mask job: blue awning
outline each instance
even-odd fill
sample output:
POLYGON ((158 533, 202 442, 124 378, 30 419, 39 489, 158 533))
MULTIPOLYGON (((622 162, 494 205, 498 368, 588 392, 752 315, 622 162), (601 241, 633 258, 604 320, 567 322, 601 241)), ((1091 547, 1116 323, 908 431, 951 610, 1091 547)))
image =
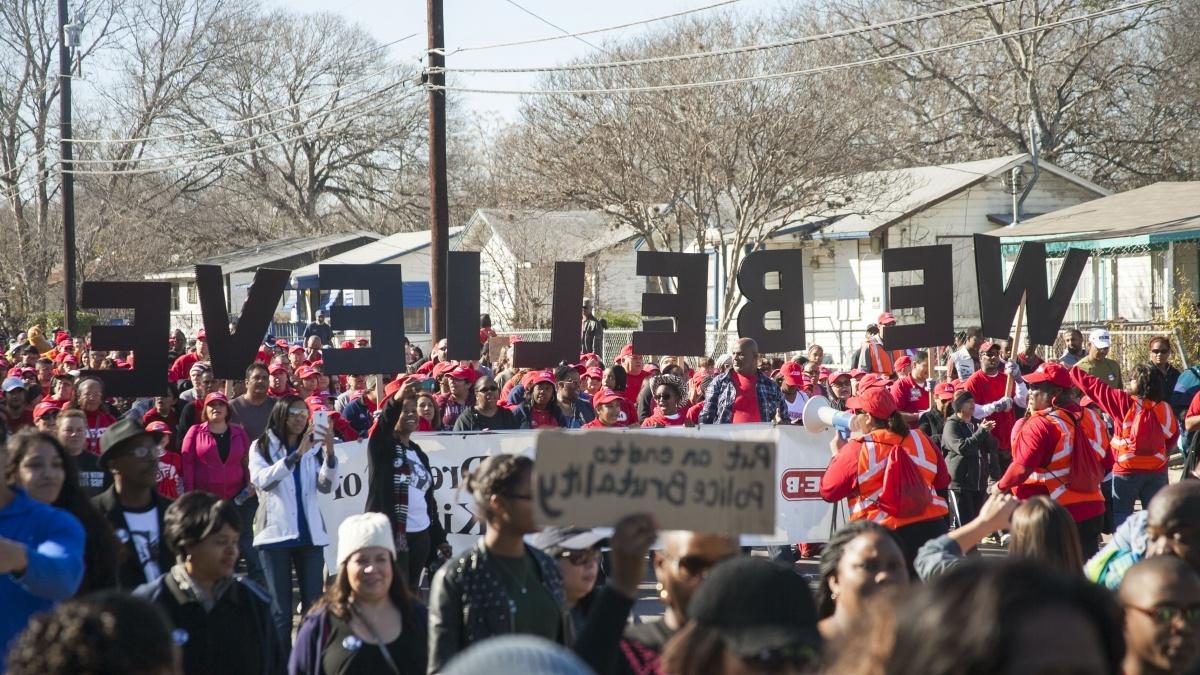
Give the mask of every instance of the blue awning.
MULTIPOLYGON (((431 291, 428 281, 418 281, 416 282, 403 282, 403 300, 405 308, 431 308, 431 291)), ((297 283, 296 289, 317 289, 317 276, 294 278, 297 283)), ((332 292, 327 296, 323 293, 321 297, 321 307, 327 310, 334 305, 341 294, 340 290, 332 292)), ((285 292, 288 304, 285 308, 294 303, 295 292, 285 292)))

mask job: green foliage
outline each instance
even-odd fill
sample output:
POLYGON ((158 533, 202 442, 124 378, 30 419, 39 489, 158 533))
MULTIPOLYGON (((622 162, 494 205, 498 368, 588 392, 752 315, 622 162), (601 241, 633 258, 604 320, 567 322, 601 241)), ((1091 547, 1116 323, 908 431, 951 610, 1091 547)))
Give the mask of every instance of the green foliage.
POLYGON ((638 329, 641 325, 641 316, 635 313, 619 312, 601 312, 598 317, 604 319, 608 328, 612 329, 616 328, 621 329, 638 329))
POLYGON ((1175 304, 1167 310, 1166 321, 1168 330, 1175 335, 1180 347, 1187 356, 1189 366, 1200 364, 1200 309, 1197 305, 1195 294, 1183 278, 1177 280, 1175 304))

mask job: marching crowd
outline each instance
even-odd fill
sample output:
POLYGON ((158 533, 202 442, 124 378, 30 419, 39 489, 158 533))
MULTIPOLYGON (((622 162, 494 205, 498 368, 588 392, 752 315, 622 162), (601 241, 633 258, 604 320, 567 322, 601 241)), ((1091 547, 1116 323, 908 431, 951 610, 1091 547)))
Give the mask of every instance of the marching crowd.
POLYGON ((1125 373, 1111 357, 1108 331, 1067 331, 1060 356, 965 332, 945 355, 885 349, 879 334, 896 319, 883 313, 847 366, 833 368, 819 344, 792 358, 766 358, 749 338, 718 359, 647 358, 626 345, 608 366, 596 352, 598 320, 584 307, 582 355, 551 369, 514 369, 505 357, 489 363, 490 319, 481 317, 479 361, 449 361, 444 339, 427 354, 406 343, 407 370, 397 374, 326 376, 323 353, 369 346, 366 339, 335 341, 332 327, 320 315, 296 345, 268 335, 240 381, 214 379, 204 333, 171 335, 169 385, 158 397, 110 398, 95 370, 134 368, 134 354, 92 351, 84 337, 35 327, 12 343, 2 362, 0 526, 0 671, 16 674, 89 673, 536 673, 1168 673, 1200 668, 1200 483, 1193 444, 1200 426, 1200 369, 1174 369, 1169 338, 1151 339, 1146 360, 1125 373), (805 424, 805 407, 817 397, 836 413, 830 463, 819 485, 824 500, 846 503, 845 523, 822 545, 806 542, 749 556, 736 539, 699 532, 659 532, 652 514, 629 515, 606 537, 578 528, 537 528, 532 498, 533 461, 518 455, 490 456, 465 479, 486 533, 468 550, 453 551, 442 528, 429 457, 419 445, 422 432, 558 428, 657 427, 752 423, 805 424), (367 439, 367 511, 339 524, 333 570, 325 562, 331 538, 316 498, 340 484, 335 442, 367 439), (632 615, 649 558, 656 581, 663 619, 639 623, 632 615), (789 562, 820 556, 816 593, 789 562), (1188 458, 1182 481, 1169 485, 1167 460, 1178 447, 1188 458), (1008 548, 1008 560, 987 565, 977 549, 985 540, 1008 548))

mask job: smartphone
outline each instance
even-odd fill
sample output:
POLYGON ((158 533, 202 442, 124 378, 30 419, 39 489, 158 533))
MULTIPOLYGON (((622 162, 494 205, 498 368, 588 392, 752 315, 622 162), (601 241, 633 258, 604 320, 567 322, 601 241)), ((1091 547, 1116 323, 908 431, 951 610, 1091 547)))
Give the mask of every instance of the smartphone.
POLYGON ((329 413, 324 410, 317 410, 312 413, 312 427, 314 440, 321 440, 328 434, 329 428, 329 413))

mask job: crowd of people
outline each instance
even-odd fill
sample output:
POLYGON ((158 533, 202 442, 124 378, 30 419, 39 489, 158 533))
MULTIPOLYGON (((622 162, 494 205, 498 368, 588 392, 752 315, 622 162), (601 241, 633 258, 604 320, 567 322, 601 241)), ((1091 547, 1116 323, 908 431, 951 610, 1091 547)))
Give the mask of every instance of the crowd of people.
POLYGON ((214 379, 204 331, 172 334, 169 384, 160 395, 132 400, 107 396, 96 370, 133 368, 134 354, 96 352, 79 336, 33 328, 4 354, 0 512, 0 671, 15 673, 476 673, 501 671, 625 673, 826 673, 1185 672, 1200 658, 1200 483, 1192 461, 1181 482, 1170 486, 1166 467, 1175 448, 1189 450, 1200 427, 1200 374, 1173 368, 1169 338, 1151 339, 1146 360, 1126 373, 1111 357, 1108 331, 1066 331, 1067 352, 1056 356, 966 332, 945 355, 885 349, 879 333, 896 320, 887 312, 869 328, 851 363, 838 367, 817 344, 790 358, 767 358, 752 339, 741 339, 721 358, 646 357, 626 345, 610 365, 594 350, 603 327, 585 305, 582 354, 551 369, 527 369, 487 359, 491 320, 481 317, 480 360, 451 362, 443 339, 427 355, 409 343, 405 373, 329 376, 323 366, 327 350, 369 346, 365 338, 335 342, 333 329, 321 315, 297 345, 268 335, 240 381, 214 379), (697 532, 659 532, 652 514, 629 515, 606 538, 590 530, 538 527, 533 514, 533 461, 518 455, 490 456, 464 479, 485 533, 473 547, 455 552, 447 542, 422 432, 666 427, 748 423, 805 424, 804 407, 817 396, 840 414, 819 493, 829 502, 846 502, 845 523, 823 544, 808 541, 749 556, 736 539, 697 532), (340 481, 335 442, 367 439, 366 512, 339 523, 334 570, 324 562, 331 538, 317 500, 340 481), (649 559, 656 579, 662 619, 630 622, 649 559), (820 556, 820 580, 815 594, 787 562, 820 556), (985 541, 1008 548, 1008 562, 987 565, 977 551, 985 541))

